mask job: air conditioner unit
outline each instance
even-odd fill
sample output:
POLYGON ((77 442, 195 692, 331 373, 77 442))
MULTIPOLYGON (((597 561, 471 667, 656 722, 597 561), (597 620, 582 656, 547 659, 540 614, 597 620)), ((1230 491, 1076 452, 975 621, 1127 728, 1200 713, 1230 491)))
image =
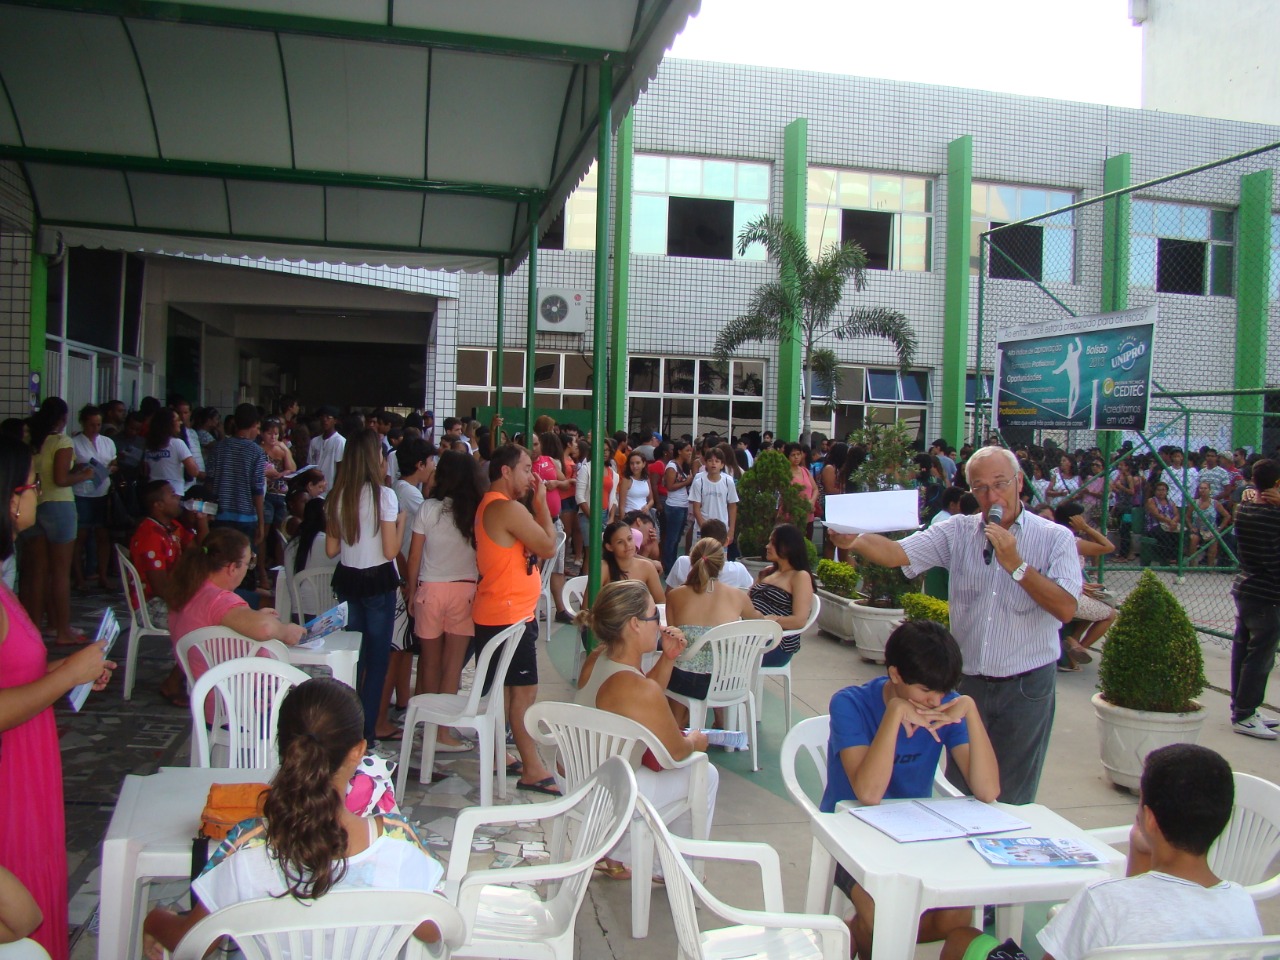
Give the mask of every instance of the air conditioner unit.
POLYGON ((538 301, 537 330, 541 332, 570 333, 581 334, 586 332, 586 297, 583 291, 558 288, 539 288, 537 292, 538 301))

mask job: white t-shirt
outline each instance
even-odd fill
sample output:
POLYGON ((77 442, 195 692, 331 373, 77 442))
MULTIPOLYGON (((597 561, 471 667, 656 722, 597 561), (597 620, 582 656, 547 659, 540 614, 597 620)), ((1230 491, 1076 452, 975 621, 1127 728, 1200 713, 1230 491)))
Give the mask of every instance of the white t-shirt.
POLYGON ((706 471, 699 473, 689 489, 689 502, 699 504, 703 522, 718 518, 729 527, 729 514, 728 505, 738 503, 735 481, 728 474, 722 472, 719 479, 714 482, 710 480, 706 471))
MULTIPOLYGON (((668 489, 666 505, 675 508, 687 508, 689 503, 689 487, 682 487, 678 489, 668 489)), ((667 468, 675 471, 677 478, 688 475, 688 471, 683 469, 677 461, 673 460, 667 464, 667 468)))
MULTIPOLYGON (((192 882, 192 887, 200 902, 211 912, 248 900, 287 895, 288 885, 278 861, 270 855, 265 839, 265 828, 259 824, 257 828, 239 836, 234 832, 215 853, 206 871, 192 882)), ((443 875, 443 869, 412 837, 407 826, 386 817, 384 831, 363 851, 346 859, 346 870, 331 890, 413 890, 434 892, 443 875)))
MULTIPOLYGON (((321 568, 332 569, 338 565, 338 557, 329 558, 326 551, 326 536, 323 531, 314 535, 303 571, 321 568)), ((317 616, 325 611, 316 592, 316 587, 310 583, 302 583, 298 590, 298 600, 301 613, 308 617, 317 616)), ((288 569, 292 577, 292 565, 288 569)))
MULTIPOLYGON (((354 545, 341 540, 339 558, 343 566, 354 569, 365 569, 380 566, 387 562, 383 552, 381 528, 375 515, 371 489, 367 484, 361 492, 360 503, 360 534, 354 545)), ((378 489, 381 522, 395 522, 399 512, 399 502, 394 491, 381 485, 378 489)))
MULTIPOLYGON (((195 462, 199 472, 205 472, 206 466, 202 447, 201 447, 197 433, 194 429, 187 427, 183 427, 183 439, 191 453, 192 458, 195 462)), ((197 482, 193 479, 189 481, 189 486, 197 482)))
POLYGON ((424 535, 425 539, 420 566, 417 576, 418 582, 432 582, 436 583, 479 579, 474 545, 462 537, 453 519, 451 497, 444 500, 432 499, 424 501, 413 522, 412 533, 424 535))
POLYGON ((407 561, 412 534, 412 525, 418 511, 424 501, 423 495, 418 487, 406 481, 398 479, 393 482, 393 489, 397 497, 400 511, 406 517, 402 539, 401 552, 407 561))
MULTIPOLYGON (((92 441, 81 432, 72 438, 74 465, 84 465, 95 459, 104 468, 116 459, 116 450, 114 442, 109 438, 100 434, 92 441)), ((74 495, 80 497, 99 497, 106 496, 110 489, 110 475, 104 475, 102 482, 97 484, 92 478, 72 486, 74 495)))
POLYGON ((190 450, 183 440, 176 438, 171 438, 166 446, 157 450, 146 448, 143 453, 143 459, 147 463, 151 480, 163 479, 169 482, 178 495, 182 496, 187 488, 187 479, 183 462, 191 456, 190 450))
POLYGON ((1168 484, 1168 498, 1170 502, 1179 507, 1184 505, 1183 490, 1177 485, 1184 482, 1187 489, 1191 495, 1191 499, 1194 499, 1199 483, 1199 471, 1195 468, 1185 464, 1182 468, 1170 468, 1164 471, 1160 479, 1168 484))
POLYGON ((1243 938, 1262 934, 1254 902, 1238 884, 1225 881, 1211 888, 1156 871, 1137 876, 1096 882, 1075 895, 1037 936, 1041 947, 1057 960, 1078 960, 1092 950, 1105 947, 1223 938, 1243 938))
MULTIPOLYGON (((720 575, 717 579, 722 583, 745 590, 749 590, 754 582, 750 573, 744 565, 736 561, 726 561, 720 575)), ((666 579, 668 589, 682 586, 686 583, 691 564, 691 560, 687 554, 677 557, 666 579)))
POLYGON ((318 467, 324 474, 327 480, 328 490, 332 490, 336 479, 337 465, 343 458, 346 440, 340 433, 335 432, 332 436, 327 438, 321 437, 312 441, 309 450, 311 463, 318 467))

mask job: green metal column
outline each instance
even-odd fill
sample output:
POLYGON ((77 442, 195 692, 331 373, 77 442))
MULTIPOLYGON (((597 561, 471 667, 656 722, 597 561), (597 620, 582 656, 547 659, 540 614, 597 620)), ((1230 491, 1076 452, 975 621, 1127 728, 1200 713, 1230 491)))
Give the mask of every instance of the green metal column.
POLYGON ((528 301, 525 370, 525 446, 531 449, 531 440, 529 435, 532 431, 534 419, 534 383, 536 355, 538 303, 537 292, 537 251, 538 237, 536 204, 531 201, 527 204, 529 227, 528 289, 528 301))
MULTIPOLYGON (((497 417, 503 417, 503 377, 505 354, 505 258, 498 258, 496 329, 496 370, 493 381, 497 385, 495 405, 495 413, 497 417)), ((499 444, 499 436, 490 438, 494 448, 499 444)))
POLYGON ((941 420, 937 434, 956 444, 964 436, 966 389, 969 358, 970 241, 972 210, 973 139, 969 134, 949 142, 947 153, 947 208, 944 307, 944 336, 941 387, 941 420))
MULTIPOLYGON (((1104 240, 1101 300, 1101 312, 1114 312, 1126 309, 1128 304, 1131 194, 1124 195, 1104 201, 1103 236, 1104 240)), ((1131 160, 1130 154, 1121 154, 1108 158, 1104 163, 1104 194, 1130 186, 1131 160)), ((1117 432, 1113 430, 1099 431, 1099 443, 1104 465, 1102 503, 1109 504, 1111 499, 1111 466, 1117 447, 1117 432)), ((1108 531, 1110 518, 1109 509, 1102 509, 1100 515, 1100 530, 1105 535, 1108 531)), ((1105 581, 1106 557, 1099 557, 1100 578, 1105 581)))
MULTIPOLYGON (((776 436, 787 440, 798 439, 800 430, 800 406, 804 386, 801 382, 803 352, 799 328, 800 317, 785 317, 786 333, 778 346, 776 436)), ((802 117, 791 122, 784 130, 783 220, 803 236, 806 230, 807 184, 807 119, 802 117)), ((796 278, 784 269, 780 281, 788 285, 796 283, 796 278)))
POLYGON ((40 400, 48 395, 45 380, 45 342, 47 326, 47 304, 48 262, 47 257, 37 251, 33 237, 30 267, 29 289, 30 293, 29 314, 29 371, 40 376, 40 400))
POLYGON ((593 305, 593 364, 591 454, 591 471, 588 495, 591 503, 587 548, 588 595, 592 602, 599 592, 603 526, 602 512, 604 464, 604 437, 606 428, 605 385, 608 356, 608 305, 609 225, 612 131, 611 107, 612 95, 612 63, 606 59, 600 63, 598 94, 598 143, 593 305))
MULTIPOLYGON (((1266 386, 1266 361, 1268 347, 1269 265, 1271 238, 1273 170, 1265 169, 1241 177, 1236 260, 1236 293, 1237 315, 1234 386, 1238 389, 1260 389, 1266 386)), ((1265 394, 1258 393, 1233 397, 1233 447, 1247 446, 1257 452, 1262 445, 1263 417, 1265 394)))
POLYGON ((608 427, 611 432, 628 429, 627 395, 629 374, 628 336, 629 273, 633 148, 633 116, 630 112, 621 122, 616 139, 615 215, 612 263, 613 267, 612 316, 608 411, 608 427))

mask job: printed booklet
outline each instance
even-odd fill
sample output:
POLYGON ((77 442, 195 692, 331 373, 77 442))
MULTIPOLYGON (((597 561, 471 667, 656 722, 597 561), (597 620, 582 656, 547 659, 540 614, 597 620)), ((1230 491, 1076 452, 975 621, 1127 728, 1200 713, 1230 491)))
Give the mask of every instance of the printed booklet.
POLYGON ((299 645, 311 648, 321 648, 323 638, 344 628, 348 620, 348 604, 344 601, 333 608, 318 616, 305 624, 306 633, 299 645))
POLYGON ((1013 838, 972 838, 969 843, 992 865, 1020 867, 1057 867, 1094 866, 1102 863, 1101 858, 1085 845, 1075 840, 1063 838, 1017 837, 1013 838))
POLYGON ((848 812, 901 843, 967 837, 1029 828, 1030 824, 993 805, 986 804, 973 798, 915 800, 849 808, 848 812))
MULTIPOLYGON (((106 642, 106 646, 104 650, 104 659, 108 658, 115 640, 120 634, 120 627, 114 611, 109 607, 103 613, 93 643, 106 642)), ((72 709, 77 712, 82 708, 94 685, 92 681, 76 685, 67 693, 72 709)))

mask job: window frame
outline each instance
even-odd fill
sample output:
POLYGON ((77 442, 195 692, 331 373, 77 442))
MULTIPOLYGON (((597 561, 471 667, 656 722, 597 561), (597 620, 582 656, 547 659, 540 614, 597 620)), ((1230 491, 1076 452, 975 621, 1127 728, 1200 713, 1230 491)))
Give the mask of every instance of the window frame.
POLYGON ((988 251, 985 279, 1038 283, 1042 285, 1075 285, 1079 282, 1078 269, 1078 224, 1073 210, 1057 213, 1051 212, 1079 201, 1078 191, 1059 187, 974 180, 971 184, 971 223, 970 276, 978 275, 981 258, 981 236, 988 233, 988 251), (992 230, 995 224, 1012 224, 1030 220, 1027 225, 1041 229, 1041 264, 1039 276, 1029 277, 992 275, 990 250, 992 230), (1070 251, 1069 276, 1065 279, 1057 270, 1049 279, 1045 278, 1046 268, 1054 262, 1049 250, 1058 248, 1066 236, 1065 248, 1070 251), (999 191, 1004 210, 993 211, 990 199, 992 189, 999 191), (1007 199, 1014 199, 1014 209, 1008 210, 1007 199), (1013 197, 1004 196, 1003 191, 1013 191, 1013 197), (1043 194, 1043 204, 1037 202, 1043 194))
POLYGON ((868 267, 868 269, 914 273, 930 273, 933 269, 932 257, 934 218, 933 202, 936 191, 935 178, 921 174, 854 168, 810 166, 806 187, 806 235, 810 256, 816 259, 831 243, 844 241, 844 211, 890 215, 888 264, 884 267, 868 267), (924 223, 923 266, 904 266, 904 251, 908 238, 907 223, 924 223), (864 176, 867 181, 866 204, 852 203, 842 196, 845 177, 853 181, 864 176), (922 210, 907 206, 907 181, 920 181, 924 189, 922 210), (882 189, 880 203, 876 199, 877 187, 897 181, 898 204, 893 207, 882 189), (830 175, 829 193, 823 199, 821 179, 830 175), (832 232, 830 213, 839 212, 832 232), (819 217, 821 222, 815 234, 815 220, 819 217))
MULTIPOLYGON (((1238 242, 1238 219, 1236 210, 1218 205, 1194 203, 1146 197, 1135 197, 1130 207, 1129 252, 1129 287, 1168 295, 1234 298, 1236 293, 1235 276, 1235 261, 1238 242), (1173 243, 1198 243, 1204 246, 1204 259, 1199 293, 1185 290, 1160 289, 1160 258, 1161 240, 1173 243), (1191 231, 1180 230, 1190 211, 1205 211, 1207 228, 1203 237, 1190 235, 1191 231), (1230 235, 1229 239, 1215 237, 1215 214, 1225 215, 1230 235), (1180 225, 1179 232, 1162 231, 1160 227, 1168 225, 1170 215, 1175 211, 1180 225), (1144 269, 1142 277, 1138 275, 1139 258, 1151 262, 1150 283, 1144 269), (1216 281, 1219 276, 1226 276, 1228 291, 1222 292, 1216 281), (1145 228, 1146 208, 1150 208, 1150 229, 1145 228)), ((1277 281, 1273 273, 1272 284, 1273 290, 1277 281)), ((1277 223, 1278 217, 1273 213, 1273 224, 1277 223)), ((1273 252, 1275 248, 1275 238, 1273 234, 1273 252)))

